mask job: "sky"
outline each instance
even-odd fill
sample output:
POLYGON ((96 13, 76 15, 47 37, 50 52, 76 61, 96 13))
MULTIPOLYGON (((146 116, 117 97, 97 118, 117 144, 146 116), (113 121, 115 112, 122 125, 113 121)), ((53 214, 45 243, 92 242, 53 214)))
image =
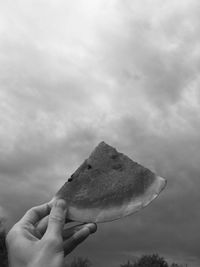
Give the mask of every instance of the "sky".
POLYGON ((200 201, 200 135, 200 78, 199 74, 200 64, 200 5, 198 0, 170 0, 166 1, 154 0, 75 0, 28 0, 6 1, 0 0, 0 218, 5 221, 8 229, 31 207, 50 200, 57 191, 100 141, 104 141, 168 180, 167 186, 158 199, 145 209, 132 216, 110 223, 99 224, 97 233, 93 235, 70 256, 69 260, 76 256, 88 257, 96 267, 113 267, 146 253, 158 253, 169 261, 188 263, 188 267, 196 267, 200 265, 200 233, 199 229, 200 219, 199 205, 200 201))

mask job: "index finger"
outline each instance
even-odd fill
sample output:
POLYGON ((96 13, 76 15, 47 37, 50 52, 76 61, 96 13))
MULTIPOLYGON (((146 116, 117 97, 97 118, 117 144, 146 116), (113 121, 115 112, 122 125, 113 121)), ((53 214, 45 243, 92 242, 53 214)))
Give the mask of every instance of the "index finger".
POLYGON ((32 208, 28 210, 22 218, 21 217, 20 223, 27 224, 35 224, 50 213, 51 207, 48 202, 44 204, 40 205, 32 208))

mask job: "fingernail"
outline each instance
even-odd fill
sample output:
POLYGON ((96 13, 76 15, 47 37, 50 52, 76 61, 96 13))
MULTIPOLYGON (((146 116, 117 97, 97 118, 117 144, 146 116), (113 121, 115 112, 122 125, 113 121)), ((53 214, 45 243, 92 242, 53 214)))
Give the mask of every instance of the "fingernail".
POLYGON ((92 223, 89 223, 85 225, 84 228, 87 227, 89 229, 90 233, 91 234, 95 233, 97 229, 97 228, 96 224, 92 223))
POLYGON ((66 209, 66 204, 65 200, 61 199, 58 199, 57 201, 56 199, 55 206, 60 208, 65 211, 66 209))

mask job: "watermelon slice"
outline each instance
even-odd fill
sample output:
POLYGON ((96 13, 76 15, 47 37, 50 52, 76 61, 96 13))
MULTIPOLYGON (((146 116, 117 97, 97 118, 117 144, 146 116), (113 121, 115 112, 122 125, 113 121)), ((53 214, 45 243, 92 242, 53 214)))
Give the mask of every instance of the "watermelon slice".
POLYGON ((155 199, 164 188, 166 184, 166 180, 165 179, 155 175, 153 172, 133 161, 125 155, 119 152, 114 148, 108 145, 104 142, 101 142, 94 150, 88 159, 86 159, 83 163, 71 176, 56 194, 54 199, 61 198, 65 199, 68 205, 68 218, 74 221, 85 222, 103 222, 115 220, 133 213, 148 205, 153 199, 155 199))

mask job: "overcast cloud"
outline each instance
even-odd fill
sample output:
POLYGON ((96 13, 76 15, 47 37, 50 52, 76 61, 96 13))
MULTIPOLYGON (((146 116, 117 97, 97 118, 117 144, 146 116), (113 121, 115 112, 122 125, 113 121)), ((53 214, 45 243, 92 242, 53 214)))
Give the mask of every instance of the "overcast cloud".
POLYGON ((161 196, 147 208, 135 215, 119 221, 100 225, 97 233, 93 236, 71 256, 80 255, 90 258, 95 266, 113 267, 126 260, 145 253, 157 252, 170 260, 188 263, 190 267, 200 266, 200 233, 199 229, 200 219, 199 205, 200 201, 200 144, 199 140, 200 124, 200 78, 199 74, 200 64, 200 3, 196 0, 186 0, 182 1, 138 0, 113 1, 95 0, 77 1, 34 0, 0 1, 0 217, 6 217, 8 228, 17 221, 28 208, 50 199, 70 175, 89 154, 98 143, 103 140, 154 171, 168 180, 168 186, 161 196))

